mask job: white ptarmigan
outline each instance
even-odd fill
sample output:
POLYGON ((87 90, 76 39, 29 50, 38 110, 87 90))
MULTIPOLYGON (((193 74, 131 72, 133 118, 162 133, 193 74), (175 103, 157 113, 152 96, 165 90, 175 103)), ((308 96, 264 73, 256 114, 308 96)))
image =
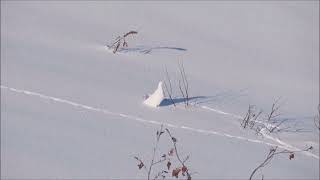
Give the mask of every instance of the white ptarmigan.
POLYGON ((158 85, 158 87, 153 94, 148 97, 144 102, 144 104, 145 104, 151 107, 158 107, 163 100, 164 98, 164 94, 162 84, 163 84, 161 80, 158 85))

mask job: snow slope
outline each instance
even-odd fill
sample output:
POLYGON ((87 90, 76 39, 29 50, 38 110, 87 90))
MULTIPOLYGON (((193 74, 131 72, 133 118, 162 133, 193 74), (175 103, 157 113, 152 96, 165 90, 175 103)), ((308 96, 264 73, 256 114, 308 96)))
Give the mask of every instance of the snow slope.
MULTIPOLYGON (((184 156, 190 154, 189 164, 195 179, 204 178, 248 178, 251 172, 265 157, 270 147, 275 145, 292 150, 302 149, 311 144, 314 148, 310 153, 297 153, 295 159, 290 161, 287 156, 278 156, 255 177, 263 178, 310 179, 319 179, 319 133, 314 126, 313 120, 319 100, 319 2, 312 1, 272 2, 116 2, 75 2, 1 1, 1 178, 142 178, 146 177, 143 171, 139 171, 134 156, 150 160, 157 130, 162 123, 172 131, 184 156), (292 119, 292 123, 305 131, 297 133, 285 133, 264 137, 257 136, 252 132, 240 128, 239 118, 244 116, 249 104, 254 104, 267 111, 278 97, 282 98, 282 116, 292 119), (152 92, 158 82, 165 79, 165 66, 177 88, 178 68, 178 59, 183 61, 189 82, 191 96, 198 105, 185 109, 178 88, 173 89, 177 108, 165 103, 156 109, 143 105, 143 95, 152 92), (109 53, 104 46, 118 36, 131 30, 137 30, 138 34, 133 38, 128 39, 129 49, 118 54, 109 53)), ((163 139, 160 150, 167 150, 170 142, 163 139)))

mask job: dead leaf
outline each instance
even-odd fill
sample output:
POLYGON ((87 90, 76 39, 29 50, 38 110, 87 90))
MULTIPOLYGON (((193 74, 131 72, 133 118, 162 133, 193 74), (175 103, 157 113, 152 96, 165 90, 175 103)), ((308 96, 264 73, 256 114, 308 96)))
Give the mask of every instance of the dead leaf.
POLYGON ((188 170, 186 166, 183 166, 181 169, 183 177, 184 175, 185 177, 185 172, 187 172, 187 170, 188 170))
POLYGON ((294 158, 294 154, 292 152, 289 156, 289 160, 293 159, 294 158))
POLYGON ((172 137, 172 140, 174 143, 178 141, 177 140, 175 137, 172 137))
POLYGON ((178 176, 181 170, 180 168, 177 168, 172 171, 172 176, 178 178, 178 176))
POLYGON ((139 169, 140 169, 144 166, 143 162, 140 162, 140 164, 138 164, 139 169))
POLYGON ((170 169, 171 163, 172 162, 168 161, 167 165, 168 171, 170 169))
POLYGON ((172 147, 172 150, 171 148, 168 154, 169 156, 173 156, 174 155, 174 151, 175 151, 172 147))

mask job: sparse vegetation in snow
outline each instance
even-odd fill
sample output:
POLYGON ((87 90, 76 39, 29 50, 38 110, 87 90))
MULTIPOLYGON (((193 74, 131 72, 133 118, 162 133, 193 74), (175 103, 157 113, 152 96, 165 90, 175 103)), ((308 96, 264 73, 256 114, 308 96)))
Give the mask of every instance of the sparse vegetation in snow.
POLYGON ((118 36, 115 40, 111 45, 107 45, 109 49, 113 49, 113 53, 116 53, 119 49, 120 48, 124 47, 128 47, 128 44, 126 39, 128 36, 132 36, 138 33, 137 31, 130 31, 121 36, 118 36))
POLYGON ((150 159, 150 164, 148 165, 140 158, 136 156, 134 158, 138 161, 138 165, 137 165, 139 170, 144 169, 148 180, 165 179, 172 177, 190 180, 192 179, 192 174, 189 169, 189 166, 186 165, 187 160, 188 162, 189 156, 183 159, 179 153, 177 145, 177 138, 175 138, 167 128, 165 129, 164 130, 163 125, 161 125, 161 129, 156 132, 156 140, 151 160, 150 159), (163 134, 167 134, 169 137, 173 145, 173 147, 169 149, 166 153, 161 153, 160 152, 161 156, 157 158, 155 154, 159 154, 159 144, 160 140, 163 135, 163 134), (163 165, 161 166, 165 168, 159 168, 161 169, 157 172, 153 173, 154 170, 156 165, 163 165), (179 163, 175 164, 174 163, 174 159, 176 163, 177 162, 179 163))
MULTIPOLYGON (((314 147, 310 146, 302 150, 296 151, 283 150, 279 150, 277 146, 275 147, 270 148, 269 153, 268 153, 266 158, 264 159, 262 163, 257 166, 252 172, 249 178, 249 180, 251 180, 259 169, 261 169, 270 163, 273 158, 278 155, 283 154, 287 154, 289 155, 288 158, 290 160, 294 159, 295 155, 295 153, 303 152, 312 150, 313 148, 314 147)), ((263 180, 263 175, 262 178, 263 180)))

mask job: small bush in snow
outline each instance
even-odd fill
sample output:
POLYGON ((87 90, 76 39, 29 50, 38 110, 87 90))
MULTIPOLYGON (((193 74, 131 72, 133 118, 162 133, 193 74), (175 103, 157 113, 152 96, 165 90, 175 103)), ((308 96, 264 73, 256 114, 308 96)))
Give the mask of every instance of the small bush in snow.
POLYGON ((299 129, 289 126, 284 126, 286 122, 291 119, 285 118, 281 118, 280 115, 281 115, 280 110, 279 99, 272 104, 271 111, 265 114, 264 113, 264 117, 262 117, 262 110, 257 111, 255 106, 251 105, 249 105, 249 107, 244 117, 241 121, 240 123, 241 125, 244 129, 248 128, 253 130, 257 133, 255 134, 261 135, 262 131, 266 133, 270 133, 289 132, 298 132, 302 130, 303 129, 299 129))
POLYGON ((112 44, 113 45, 107 46, 111 49, 113 49, 113 53, 116 53, 119 49, 121 47, 128 47, 128 42, 127 44, 126 37, 127 37, 131 35, 131 36, 138 33, 137 31, 128 31, 130 32, 126 33, 122 36, 118 36, 112 44))
POLYGON ((241 123, 241 127, 245 128, 244 129, 248 128, 253 129, 258 133, 260 133, 260 128, 262 127, 258 126, 257 125, 257 120, 260 115, 261 115, 262 111, 261 109, 258 113, 257 113, 254 105, 249 105, 247 112, 245 116, 242 120, 241 123))
POLYGON ((152 180, 161 179, 159 178, 164 179, 172 177, 179 178, 179 176, 184 179, 191 180, 191 174, 187 165, 186 166, 186 162, 189 158, 189 156, 188 156, 182 160, 177 147, 177 140, 176 138, 172 136, 171 132, 166 128, 164 131, 163 126, 162 124, 160 130, 157 131, 156 136, 156 141, 151 160, 149 167, 141 158, 137 157, 133 157, 138 161, 138 165, 137 165, 139 170, 144 169, 147 175, 147 180, 154 179, 152 180), (162 155, 156 159, 156 155, 159 148, 159 141, 163 134, 167 134, 170 138, 170 140, 173 144, 173 147, 166 153, 161 153, 162 155), (155 173, 151 172, 154 170, 155 165, 160 165, 162 164, 164 168, 162 168, 157 172, 155 173), (174 161, 172 160, 177 160, 178 164, 174 165, 174 161))

